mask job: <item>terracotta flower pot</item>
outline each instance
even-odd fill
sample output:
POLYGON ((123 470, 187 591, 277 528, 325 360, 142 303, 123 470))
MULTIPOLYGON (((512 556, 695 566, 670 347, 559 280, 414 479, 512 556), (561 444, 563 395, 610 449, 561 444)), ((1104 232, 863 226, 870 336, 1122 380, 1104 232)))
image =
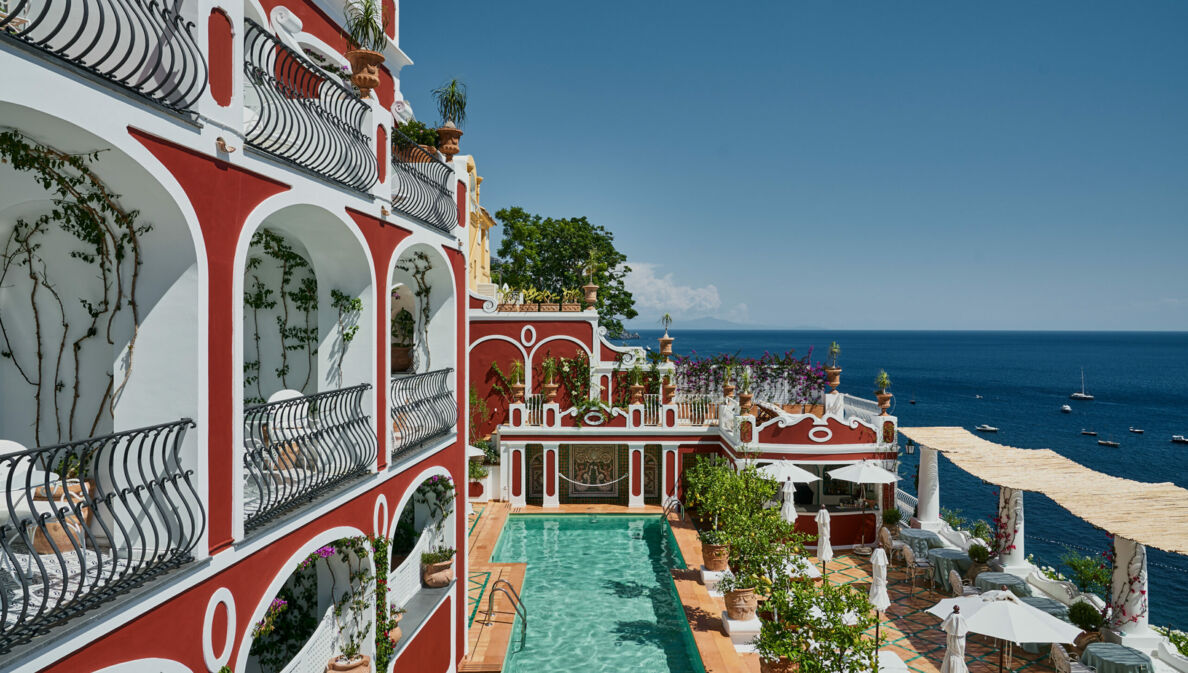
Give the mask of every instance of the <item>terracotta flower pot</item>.
POLYGON ((512 398, 512 402, 524 402, 524 395, 525 387, 523 383, 516 383, 511 386, 512 398))
POLYGON ((558 312, 560 309, 560 305, 555 303, 540 303, 539 306, 539 312, 558 312))
POLYGON ((525 303, 520 305, 520 310, 526 312, 538 312, 540 305, 537 303, 525 303))
POLYGON ((642 404, 643 402, 644 386, 639 384, 630 385, 630 404, 642 404))
POLYGON ((664 336, 659 339, 660 347, 660 354, 665 357, 672 355, 672 345, 674 341, 673 337, 664 336))
POLYGON ((824 370, 826 374, 828 384, 833 389, 832 392, 836 392, 840 384, 840 375, 843 370, 839 367, 832 367, 826 366, 824 370))
POLYGON ((751 406, 753 398, 753 395, 749 393, 739 393, 740 409, 740 413, 747 413, 751 406))
POLYGON ((798 662, 789 661, 786 657, 782 657, 776 661, 760 660, 760 673, 794 673, 799 670, 798 662))
POLYGON ((510 303, 499 303, 498 306, 498 312, 512 312, 517 311, 517 305, 510 303))
POLYGON ((597 304, 597 292, 600 286, 592 283, 582 286, 587 304, 591 309, 597 304))
POLYGON ((663 396, 663 400, 665 404, 671 403, 675 396, 676 388, 675 384, 665 384, 662 386, 663 396))
POLYGON ((453 566, 453 559, 438 563, 423 565, 423 582, 426 587, 435 588, 447 587, 454 577, 453 566))
POLYGON ((387 633, 389 640, 393 645, 397 644, 403 635, 402 630, 399 624, 403 617, 403 613, 392 615, 392 626, 387 633))
POLYGON ((877 403, 881 411, 880 415, 886 415, 889 408, 893 396, 891 393, 881 392, 876 392, 877 403))
POLYGON ((335 655, 329 661, 326 669, 328 673, 369 673, 371 669, 370 656, 360 654, 352 659, 346 660, 340 659, 341 655, 335 655))
POLYGON ((729 557, 729 547, 726 545, 721 545, 702 543, 703 562, 707 570, 711 571, 720 572, 727 569, 729 557))
POLYGON ((352 71, 351 82, 360 89, 360 97, 365 99, 370 97, 370 91, 381 85, 377 67, 385 61, 384 56, 379 52, 359 49, 347 51, 344 55, 350 63, 352 71))
POLYGON ((545 383, 542 387, 543 391, 544 399, 546 403, 551 403, 555 401, 559 385, 555 383, 545 383))
POLYGON ((561 312, 581 312, 581 303, 561 303, 561 312))
POLYGON ((724 396, 728 398, 734 397, 736 386, 729 384, 725 384, 723 388, 724 396))
POLYGON ((728 617, 733 620, 746 621, 755 618, 758 603, 753 589, 748 588, 725 592, 725 601, 728 617))
POLYGON ((401 146, 398 144, 396 154, 397 159, 404 163, 431 163, 437 152, 437 148, 427 145, 417 145, 418 150, 411 145, 407 145, 401 146))
POLYGON ((437 129, 439 140, 438 150, 445 156, 448 163, 451 159, 460 152, 459 141, 464 132, 451 125, 447 125, 437 129))
POLYGON ((412 366, 412 359, 411 355, 412 347, 391 345, 391 372, 405 372, 412 366))
POLYGON ((36 526, 33 531, 33 548, 39 554, 51 554, 57 552, 66 553, 85 545, 84 532, 92 518, 92 509, 85 502, 93 499, 96 488, 92 480, 67 479, 64 484, 53 484, 48 490, 44 487, 35 488, 33 495, 34 500, 56 502, 55 512, 61 508, 69 509, 72 502, 78 505, 81 518, 70 510, 60 515, 54 514, 44 519, 44 524, 36 526))

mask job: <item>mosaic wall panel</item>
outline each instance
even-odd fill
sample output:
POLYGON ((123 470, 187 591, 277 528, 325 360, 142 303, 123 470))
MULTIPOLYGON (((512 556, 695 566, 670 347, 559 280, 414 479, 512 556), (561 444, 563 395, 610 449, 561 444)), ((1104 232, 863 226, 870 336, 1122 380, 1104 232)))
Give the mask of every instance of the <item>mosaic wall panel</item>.
POLYGON ((561 478, 559 497, 561 503, 588 503, 627 504, 630 486, 627 476, 629 472, 628 451, 626 445, 584 444, 561 444, 559 453, 561 474, 580 484, 575 484, 561 478))
POLYGON ((661 445, 645 445, 643 452, 643 493, 646 504, 660 504, 661 484, 661 445))
POLYGON ((534 505, 543 505, 544 479, 543 473, 544 463, 544 453, 543 446, 539 444, 530 444, 526 446, 527 466, 527 480, 526 503, 534 505))

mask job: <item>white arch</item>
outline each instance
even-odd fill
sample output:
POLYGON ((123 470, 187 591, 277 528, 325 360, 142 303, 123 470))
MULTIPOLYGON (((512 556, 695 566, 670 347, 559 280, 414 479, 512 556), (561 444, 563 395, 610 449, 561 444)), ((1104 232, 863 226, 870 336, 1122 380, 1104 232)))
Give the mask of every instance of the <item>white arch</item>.
POLYGON ((458 509, 458 485, 447 469, 439 465, 434 465, 428 467, 411 480, 409 485, 401 495, 398 505, 393 511, 389 528, 386 536, 390 540, 395 533, 396 527, 405 507, 412 498, 419 486, 432 476, 445 476, 455 481, 455 498, 454 511, 451 516, 456 516, 458 509))
MULTIPOLYGON (((263 618, 271 602, 292 574, 295 567, 314 551, 338 539, 366 535, 362 530, 351 526, 338 526, 318 533, 301 545, 296 552, 283 563, 278 572, 269 583, 265 592, 249 618, 245 621, 241 636, 240 647, 234 659, 233 671, 243 671, 252 645, 251 632, 253 626, 263 618)), ((374 561, 368 554, 368 561, 371 566, 371 572, 374 577, 374 561)))
POLYGON ((578 339, 574 337, 566 335, 555 335, 541 340, 536 343, 529 355, 529 359, 525 363, 525 382, 526 390, 532 391, 531 370, 531 366, 536 354, 542 346, 553 341, 569 341, 578 344, 592 362, 593 356, 592 352, 578 339))
POLYGON ((101 669, 94 670, 93 673, 193 673, 192 669, 177 661, 159 658, 142 658, 144 659, 131 660, 108 666, 101 669))

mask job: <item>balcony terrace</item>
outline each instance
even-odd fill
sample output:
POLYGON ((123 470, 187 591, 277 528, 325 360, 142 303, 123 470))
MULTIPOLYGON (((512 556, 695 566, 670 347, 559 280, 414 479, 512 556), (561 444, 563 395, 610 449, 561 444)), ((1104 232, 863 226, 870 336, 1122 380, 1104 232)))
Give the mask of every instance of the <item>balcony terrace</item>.
POLYGON ((454 179, 454 171, 450 166, 440 160, 433 149, 416 144, 397 128, 393 128, 392 187, 393 209, 449 234, 457 225, 457 206, 450 184, 454 179))

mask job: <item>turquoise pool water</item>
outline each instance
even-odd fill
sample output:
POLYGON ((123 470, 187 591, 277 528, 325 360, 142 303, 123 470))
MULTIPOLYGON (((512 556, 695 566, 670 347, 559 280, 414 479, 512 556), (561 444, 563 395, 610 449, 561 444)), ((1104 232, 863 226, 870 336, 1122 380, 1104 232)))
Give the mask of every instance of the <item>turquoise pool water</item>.
POLYGON ((528 629, 521 648, 520 625, 515 628, 503 669, 507 673, 548 673, 572 671, 705 673, 668 569, 686 567, 667 523, 658 517, 613 515, 512 516, 507 520, 491 559, 495 562, 523 562, 527 564, 522 596, 528 611, 528 629))

